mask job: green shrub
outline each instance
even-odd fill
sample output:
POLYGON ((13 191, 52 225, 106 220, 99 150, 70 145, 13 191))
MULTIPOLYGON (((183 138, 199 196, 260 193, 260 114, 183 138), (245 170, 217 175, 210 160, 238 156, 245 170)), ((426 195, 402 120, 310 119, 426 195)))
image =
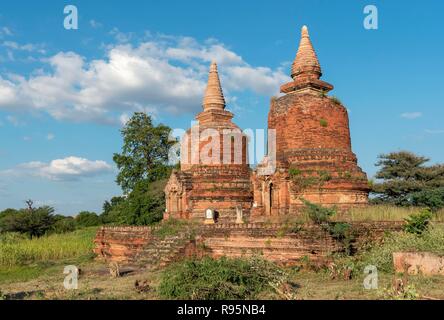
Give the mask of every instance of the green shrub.
POLYGON ((362 268, 366 265, 373 265, 377 266, 378 270, 389 272, 393 272, 393 252, 409 251, 414 252, 420 252, 427 251, 442 256, 444 255, 444 226, 434 226, 420 236, 412 233, 398 232, 390 233, 385 236, 382 243, 375 245, 368 250, 362 253, 358 258, 362 268))
POLYGON ((421 212, 417 214, 413 214, 409 217, 405 219, 406 223, 407 224, 403 227, 406 232, 420 235, 421 234, 427 230, 431 219, 432 219, 432 213, 428 210, 426 209, 421 212))
POLYGON ((336 211, 335 208, 329 208, 318 205, 310 202, 304 199, 302 199, 302 203, 303 202, 305 206, 305 210, 309 217, 314 223, 319 224, 327 223, 328 222, 330 217, 334 215, 335 215, 336 211))
POLYGON ((293 178, 297 176, 301 175, 302 172, 300 172, 302 171, 296 168, 290 168, 289 170, 289 174, 291 178, 293 178))
POLYGON ((413 205, 416 206, 427 207, 431 209, 431 210, 435 212, 440 209, 444 207, 444 187, 428 190, 417 192, 412 194, 411 199, 413 205))
POLYGON ((188 260, 172 265, 164 271, 158 290, 161 297, 167 299, 218 300, 245 299, 253 299, 257 297, 259 293, 266 291, 272 291, 277 284, 287 280, 284 272, 272 263, 256 258, 247 260, 222 258, 217 260, 207 257, 200 260, 188 260))
POLYGON ((75 223, 80 227, 86 227, 97 226, 101 224, 101 220, 99 216, 95 213, 94 212, 82 211, 75 218, 75 223))
POLYGON ((55 233, 66 233, 71 232, 75 230, 77 226, 75 221, 74 218, 70 217, 66 217, 55 222, 52 227, 52 232, 55 233))

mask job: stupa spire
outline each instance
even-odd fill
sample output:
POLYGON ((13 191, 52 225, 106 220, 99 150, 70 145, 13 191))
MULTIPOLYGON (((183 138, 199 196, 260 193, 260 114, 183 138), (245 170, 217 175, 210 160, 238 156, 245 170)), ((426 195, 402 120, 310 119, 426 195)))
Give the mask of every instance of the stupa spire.
POLYGON ((222 90, 218 73, 217 64, 213 61, 211 64, 209 73, 207 86, 204 97, 203 102, 203 107, 205 111, 211 109, 216 109, 223 110, 225 107, 225 101, 222 90))
POLYGON ((312 78, 319 79, 322 74, 320 65, 317 56, 310 40, 309 34, 307 26, 303 25, 301 32, 301 37, 298 51, 295 59, 292 65, 291 73, 291 77, 295 80, 302 77, 305 78, 312 78))

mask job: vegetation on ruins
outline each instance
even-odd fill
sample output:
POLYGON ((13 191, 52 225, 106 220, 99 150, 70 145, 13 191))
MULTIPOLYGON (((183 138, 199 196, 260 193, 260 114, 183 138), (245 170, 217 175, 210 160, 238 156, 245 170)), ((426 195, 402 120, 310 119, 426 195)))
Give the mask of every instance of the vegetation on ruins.
POLYGON ((373 183, 373 187, 372 192, 374 197, 372 203, 384 203, 393 204, 401 206, 418 206, 427 207, 434 211, 444 207, 444 164, 438 164, 427 166, 428 158, 416 155, 410 152, 403 151, 380 155, 378 163, 376 165, 380 168, 375 177, 377 181, 373 183))
POLYGON ((337 104, 342 105, 342 104, 341 100, 337 97, 336 96, 332 96, 331 95, 330 100, 337 104))
POLYGON ((414 214, 405 219, 406 221, 406 225, 405 223, 404 229, 406 232, 415 234, 420 235, 427 231, 431 220, 432 218, 432 214, 428 209, 424 209, 424 210, 417 214, 414 214))
POLYGON ((244 299, 253 299, 258 297, 261 293, 268 292, 281 292, 280 288, 283 284, 288 282, 288 276, 283 270, 272 263, 258 258, 244 259, 229 259, 224 257, 218 260, 207 257, 197 260, 195 259, 182 261, 167 268, 163 273, 158 290, 160 297, 167 299, 217 300, 244 299))
POLYGON ((322 118, 320 120, 320 125, 323 127, 327 127, 328 125, 328 123, 326 119, 322 118))
POLYGON ((403 231, 390 233, 385 236, 382 243, 372 245, 369 248, 353 258, 356 263, 356 267, 361 271, 367 265, 374 265, 381 271, 391 273, 393 272, 393 252, 430 252, 444 257, 444 227, 441 225, 434 225, 420 235, 403 231))
POLYGON ((335 216, 337 211, 335 207, 330 208, 321 206, 310 202, 304 199, 301 199, 305 206, 305 210, 311 220, 316 224, 323 228, 327 232, 335 239, 341 242, 344 246, 344 250, 347 254, 351 254, 352 244, 354 237, 353 231, 350 224, 346 222, 336 221, 332 221, 331 217, 335 216))

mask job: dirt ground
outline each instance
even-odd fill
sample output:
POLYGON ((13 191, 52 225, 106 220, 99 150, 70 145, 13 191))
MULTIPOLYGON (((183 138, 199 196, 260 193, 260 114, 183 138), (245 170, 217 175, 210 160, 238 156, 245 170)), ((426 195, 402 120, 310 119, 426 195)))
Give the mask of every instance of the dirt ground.
MULTIPOLYGON (((47 266, 30 266, 23 270, 2 270, 0 274, 0 291, 3 299, 74 299, 78 300, 105 299, 126 299, 147 300, 160 299, 155 290, 160 280, 162 270, 149 271, 129 266, 121 268, 121 277, 113 277, 110 273, 108 264, 98 261, 86 261, 75 264, 81 269, 77 290, 66 290, 63 284, 66 276, 62 271, 69 261, 47 266), (135 285, 136 281, 142 282, 149 285, 144 287, 145 291, 137 290, 135 285), (24 274, 24 270, 28 271, 28 280, 24 274)), ((291 273, 292 289, 295 297, 302 300, 319 299, 333 300, 338 299, 354 300, 361 299, 380 299, 395 298, 387 295, 386 289, 390 289, 395 280, 403 277, 386 274, 379 274, 378 289, 365 289, 363 283, 365 275, 357 275, 351 280, 331 279, 327 271, 302 271, 287 270, 291 273)), ((444 277, 409 276, 406 281, 414 287, 419 299, 444 299, 444 277)), ((265 293, 257 298, 264 299, 279 299, 279 295, 272 293, 265 293)))

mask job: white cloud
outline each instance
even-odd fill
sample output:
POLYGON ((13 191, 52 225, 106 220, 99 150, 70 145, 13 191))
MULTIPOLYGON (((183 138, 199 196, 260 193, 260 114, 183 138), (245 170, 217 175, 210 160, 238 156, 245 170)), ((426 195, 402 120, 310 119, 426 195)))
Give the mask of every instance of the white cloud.
POLYGON ((82 177, 92 177, 111 171, 113 167, 104 161, 99 160, 93 161, 83 158, 72 156, 66 158, 53 160, 48 163, 37 161, 30 162, 21 164, 12 169, 1 172, 4 175, 22 175, 39 177, 51 180, 60 181, 76 180, 82 177))
POLYGON ((90 24, 92 28, 97 29, 97 28, 101 28, 103 25, 103 24, 93 19, 89 21, 90 24))
POLYGON ((46 137, 46 139, 50 141, 54 139, 55 137, 56 136, 52 133, 48 133, 46 137))
POLYGON ((14 50, 32 52, 37 52, 43 54, 47 53, 46 52, 46 51, 43 44, 34 44, 30 43, 22 45, 18 44, 17 42, 11 41, 4 41, 2 45, 7 48, 14 50))
POLYGON ((10 115, 9 114, 6 118, 8 122, 10 122, 13 126, 17 127, 25 125, 25 123, 18 118, 14 116, 10 115))
POLYGON ((265 95, 272 95, 278 93, 279 86, 291 79, 279 68, 275 70, 263 67, 253 67, 243 60, 241 56, 228 49, 222 44, 213 39, 200 43, 193 38, 158 35, 136 46, 126 43, 131 38, 131 34, 122 34, 117 28, 112 33, 124 43, 107 47, 106 58, 89 61, 75 52, 60 52, 43 61, 48 66, 35 71, 28 76, 12 74, 0 78, 0 109, 19 110, 28 110, 47 113, 54 118, 75 121, 94 121, 104 123, 122 124, 122 114, 130 114, 135 111, 147 111, 154 115, 163 112, 179 114, 185 112, 196 112, 200 111, 210 61, 214 60, 218 62, 222 80, 222 85, 228 98, 241 91, 248 90, 265 95))
POLYGON ((0 30, 0 38, 2 38, 6 36, 12 36, 13 34, 11 30, 7 27, 1 27, 0 30))
POLYGON ((402 113, 401 116, 402 118, 409 119, 411 120, 416 119, 422 116, 422 113, 420 112, 410 112, 406 113, 402 113))
POLYGON ((433 130, 427 129, 424 131, 429 134, 444 134, 444 129, 437 129, 433 130))

